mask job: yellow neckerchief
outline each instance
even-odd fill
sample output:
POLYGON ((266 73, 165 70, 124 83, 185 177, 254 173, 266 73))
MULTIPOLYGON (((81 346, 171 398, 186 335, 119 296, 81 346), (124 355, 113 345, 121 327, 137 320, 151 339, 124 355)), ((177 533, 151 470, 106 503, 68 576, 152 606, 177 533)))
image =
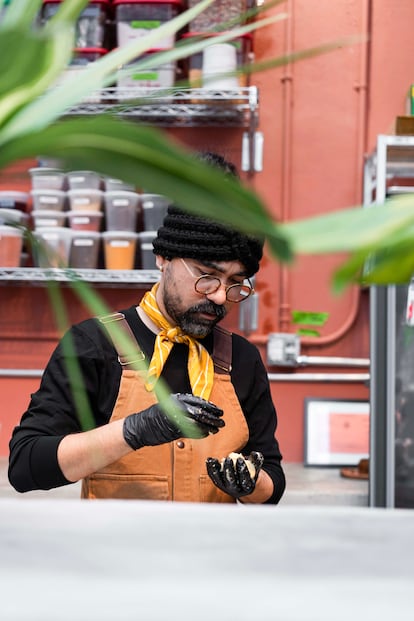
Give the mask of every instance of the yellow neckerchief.
POLYGON ((161 329, 156 338, 153 355, 150 363, 145 387, 148 391, 152 391, 157 380, 170 353, 174 343, 185 343, 189 346, 188 365, 188 373, 193 394, 208 400, 213 386, 214 367, 212 359, 205 347, 194 338, 186 334, 178 327, 172 326, 161 313, 156 300, 156 292, 160 283, 156 283, 151 290, 145 293, 139 305, 156 326, 161 329))

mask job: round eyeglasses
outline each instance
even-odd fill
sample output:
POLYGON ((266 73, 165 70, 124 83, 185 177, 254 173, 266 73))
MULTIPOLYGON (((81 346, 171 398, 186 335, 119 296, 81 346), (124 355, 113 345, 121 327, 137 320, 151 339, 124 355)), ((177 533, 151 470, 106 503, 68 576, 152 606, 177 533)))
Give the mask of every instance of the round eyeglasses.
MULTIPOLYGON (((200 276, 194 275, 187 263, 181 257, 181 261, 184 265, 191 276, 196 279, 194 286, 196 292, 203 295, 209 295, 215 293, 223 284, 220 278, 206 274, 200 276)), ((248 284, 236 284, 225 286, 226 298, 228 302, 239 303, 247 299, 254 291, 254 290, 249 280, 247 279, 248 284)))

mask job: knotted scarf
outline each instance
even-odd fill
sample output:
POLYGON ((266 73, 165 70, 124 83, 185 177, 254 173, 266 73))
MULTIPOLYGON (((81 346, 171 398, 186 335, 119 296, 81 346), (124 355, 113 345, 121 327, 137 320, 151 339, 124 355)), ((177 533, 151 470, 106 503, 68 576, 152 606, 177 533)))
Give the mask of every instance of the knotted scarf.
POLYGON ((156 292, 160 283, 156 283, 151 290, 145 293, 139 305, 156 326, 161 329, 156 338, 153 355, 150 363, 145 386, 148 391, 152 391, 158 378, 161 374, 164 365, 175 343, 185 343, 189 346, 188 365, 188 370, 191 388, 194 395, 208 400, 213 386, 214 367, 212 359, 205 347, 194 338, 186 334, 178 327, 171 325, 161 313, 156 300, 156 292))

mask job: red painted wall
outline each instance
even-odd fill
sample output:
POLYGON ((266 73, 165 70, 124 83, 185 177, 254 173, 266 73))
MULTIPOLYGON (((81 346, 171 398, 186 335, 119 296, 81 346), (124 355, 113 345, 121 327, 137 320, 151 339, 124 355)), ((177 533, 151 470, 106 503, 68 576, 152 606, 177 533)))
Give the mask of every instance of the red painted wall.
MULTIPOLYGON (((366 40, 350 45, 341 45, 334 51, 256 75, 251 82, 258 84, 260 95, 260 130, 264 135, 264 171, 246 179, 263 198, 274 217, 280 220, 295 219, 362 203, 362 176, 364 157, 374 148, 377 134, 392 132, 395 117, 404 112, 405 96, 412 79, 414 3, 410 0, 395 3, 388 0, 288 0, 279 8, 272 9, 273 13, 287 11, 289 18, 266 28, 255 35, 256 61, 357 35, 366 35, 366 40)), ((326 311, 330 318, 321 331, 321 339, 302 340, 302 354, 316 356, 369 357, 369 291, 351 288, 340 296, 332 294, 329 278, 342 257, 299 257, 292 267, 286 268, 267 255, 257 279, 257 288, 260 294, 259 327, 249 338, 258 345, 264 358, 269 332, 294 332, 291 320, 291 310, 326 311)), ((38 287, 6 287, 0 286, 0 368, 42 368, 58 337, 44 290, 38 287)), ((299 462, 303 461, 304 399, 310 397, 369 399, 369 392, 365 383, 303 382, 272 381, 272 391, 279 415, 279 440, 286 461, 299 462)), ((5 454, 10 430, 17 422, 36 380, 2 379, 0 410, 0 455, 5 454)), ((170 134, 190 147, 219 150, 236 162, 240 162, 241 131, 237 129, 177 129, 170 134)), ((29 186, 26 163, 0 175, 0 187, 23 189, 29 186)), ((134 290, 101 290, 110 305, 115 309, 137 301, 142 292, 134 290)), ((88 314, 66 291, 71 319, 75 321, 88 314)), ((301 370, 269 368, 270 373, 299 374, 301 370)), ((307 372, 331 372, 339 369, 308 367, 307 372)), ((237 330, 237 314, 227 324, 237 330)))

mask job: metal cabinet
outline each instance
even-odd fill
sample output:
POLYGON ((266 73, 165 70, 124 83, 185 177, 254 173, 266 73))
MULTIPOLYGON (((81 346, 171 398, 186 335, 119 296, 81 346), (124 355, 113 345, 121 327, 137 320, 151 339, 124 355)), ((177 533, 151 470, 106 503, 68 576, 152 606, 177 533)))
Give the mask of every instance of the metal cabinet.
MULTIPOLYGON (((414 508, 414 327, 407 312, 411 286, 392 286, 372 286, 370 292, 370 357, 371 361, 370 378, 370 465, 369 506, 414 508)), ((364 204, 369 208, 382 203, 391 195, 414 192, 414 136, 398 136, 378 135, 376 149, 365 162, 364 175, 364 204)))

